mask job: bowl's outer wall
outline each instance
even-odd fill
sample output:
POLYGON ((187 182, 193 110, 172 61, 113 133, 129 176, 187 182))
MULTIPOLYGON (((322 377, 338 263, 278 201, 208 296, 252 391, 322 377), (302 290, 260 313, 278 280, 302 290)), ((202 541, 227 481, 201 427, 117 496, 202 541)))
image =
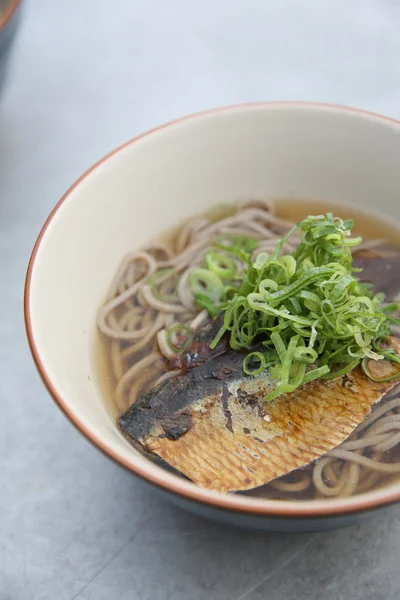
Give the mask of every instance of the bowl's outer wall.
POLYGON ((362 520, 371 517, 374 513, 370 511, 361 514, 345 515, 334 515, 329 517, 307 518, 303 517, 297 518, 271 517, 248 514, 243 514, 226 510, 221 510, 202 504, 159 490, 159 493, 166 499, 182 509, 201 517, 227 525, 260 531, 302 533, 309 533, 313 532, 334 530, 353 525, 362 520))

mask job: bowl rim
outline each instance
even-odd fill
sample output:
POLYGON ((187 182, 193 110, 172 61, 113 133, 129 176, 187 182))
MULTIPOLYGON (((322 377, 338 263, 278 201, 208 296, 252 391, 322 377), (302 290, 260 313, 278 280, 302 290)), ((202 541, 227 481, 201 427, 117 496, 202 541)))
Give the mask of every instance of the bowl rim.
MULTIPOLYGON (((38 371, 46 388, 58 406, 75 427, 96 447, 118 464, 142 479, 168 493, 196 504, 219 510, 223 510, 251 516, 282 518, 324 518, 337 515, 349 515, 361 513, 400 501, 400 486, 388 486, 377 491, 342 499, 316 500, 297 502, 285 502, 281 500, 270 500, 235 494, 224 494, 200 487, 191 482, 170 474, 160 468, 149 473, 144 465, 136 464, 133 452, 131 462, 111 448, 102 437, 88 428, 74 413, 69 406, 68 399, 56 390, 42 360, 34 337, 31 310, 31 289, 36 257, 45 234, 59 210, 81 183, 108 160, 129 146, 164 129, 195 119, 236 111, 264 109, 279 109, 284 107, 316 109, 331 112, 375 119, 385 124, 390 123, 400 127, 400 120, 362 109, 328 103, 299 101, 274 101, 270 102, 254 102, 237 104, 205 110, 172 120, 142 133, 123 143, 97 161, 74 182, 57 203, 45 221, 35 243, 29 260, 24 289, 24 315, 26 332, 31 352, 38 371)), ((14 7, 18 5, 21 0, 15 0, 14 7)))
POLYGON ((0 17, 0 30, 4 28, 14 15, 17 9, 22 2, 22 0, 12 0, 7 7, 0 17))

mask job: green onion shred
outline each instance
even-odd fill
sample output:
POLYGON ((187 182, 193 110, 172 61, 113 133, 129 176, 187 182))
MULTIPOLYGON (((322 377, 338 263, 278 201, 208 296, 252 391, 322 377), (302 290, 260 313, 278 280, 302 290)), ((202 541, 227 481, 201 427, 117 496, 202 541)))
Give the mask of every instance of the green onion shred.
POLYGON ((167 329, 167 343, 170 348, 175 352, 181 352, 189 347, 193 339, 193 332, 185 325, 178 324, 167 329))
POLYGON ((352 221, 328 215, 310 216, 294 226, 288 234, 278 241, 272 253, 261 252, 252 258, 258 242, 250 237, 222 235, 216 238, 212 247, 206 252, 203 265, 191 272, 189 282, 198 307, 207 310, 211 318, 223 314, 223 325, 211 344, 211 348, 215 347, 224 334, 228 335, 231 348, 235 350, 249 350, 243 364, 244 374, 256 376, 268 368, 276 383, 275 389, 264 398, 269 401, 283 393, 291 393, 305 383, 321 378, 330 379, 343 375, 360 364, 368 376, 375 381, 368 368, 368 360, 386 359, 396 363, 400 363, 400 355, 381 345, 390 337, 390 324, 400 324, 400 320, 390 315, 398 309, 398 303, 385 304, 383 293, 375 294, 370 285, 361 283, 355 275, 359 270, 352 267, 352 247, 361 243, 361 237, 351 237, 352 221), (281 255, 283 244, 295 233, 300 233, 301 240, 292 255, 281 255), (266 349, 262 352, 253 348, 257 345, 266 349))

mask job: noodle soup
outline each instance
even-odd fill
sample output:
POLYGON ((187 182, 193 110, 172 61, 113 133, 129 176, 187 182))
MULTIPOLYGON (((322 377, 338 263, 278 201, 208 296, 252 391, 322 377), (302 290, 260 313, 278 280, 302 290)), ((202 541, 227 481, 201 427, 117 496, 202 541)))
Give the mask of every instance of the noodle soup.
MULTIPOLYGON (((253 259, 273 252, 278 240, 287 234, 293 223, 310 214, 319 214, 327 209, 323 204, 314 202, 294 203, 284 200, 276 201, 244 201, 233 206, 218 207, 204 215, 196 216, 172 231, 124 258, 111 284, 108 296, 98 314, 100 369, 106 397, 114 418, 118 419, 135 403, 162 388, 164 384, 178 380, 204 362, 210 344, 201 340, 201 333, 218 318, 206 304, 200 307, 193 292, 193 272, 202 268, 210 243, 232 239, 255 241, 251 251, 253 259)), ((368 491, 391 482, 400 472, 400 399, 400 388, 392 387, 347 439, 301 469, 292 469, 285 475, 241 493, 269 498, 302 499, 343 497, 368 491)), ((399 231, 365 215, 340 209, 340 216, 355 219, 354 232, 365 236, 365 240, 353 249, 354 264, 362 266, 365 276, 393 301, 400 286, 400 256, 395 247, 399 231)), ((288 256, 294 253, 300 239, 296 233, 282 244, 281 253, 288 256)), ((242 274, 240 260, 230 259, 218 265, 221 270, 234 268, 238 279, 242 274)), ((175 428, 183 437, 185 426, 180 422, 175 428)), ((207 287, 207 280, 195 282, 198 288, 207 287)), ((149 456, 158 461, 157 452, 152 451, 149 456)), ((174 429, 170 425, 166 436, 174 429)), ((208 410, 201 406, 197 412, 208 410)))

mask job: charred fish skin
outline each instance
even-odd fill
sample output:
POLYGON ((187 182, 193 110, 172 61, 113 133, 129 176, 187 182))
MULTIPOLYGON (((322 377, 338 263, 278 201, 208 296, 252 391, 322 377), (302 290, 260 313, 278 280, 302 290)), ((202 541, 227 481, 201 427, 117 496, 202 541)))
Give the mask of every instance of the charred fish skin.
POLYGON ((171 429, 176 431, 176 435, 180 429, 182 435, 187 432, 191 425, 190 417, 193 406, 223 394, 223 382, 235 382, 246 377, 242 371, 243 353, 228 351, 221 356, 212 358, 183 374, 162 384, 160 388, 151 391, 131 406, 119 419, 119 427, 129 437, 137 441, 145 440, 161 424, 168 439, 178 438, 171 429))
MULTIPOLYGON (((307 384, 293 393, 281 396, 267 404, 263 399, 273 385, 268 370, 255 377, 247 377, 242 370, 244 354, 228 349, 227 338, 223 338, 217 348, 211 351, 209 345, 219 329, 221 321, 216 320, 196 336, 191 348, 176 357, 174 366, 183 369, 184 373, 150 392, 129 408, 119 419, 119 427, 127 439, 148 456, 157 457, 177 474, 181 474, 201 486, 223 492, 243 491, 257 487, 309 464, 343 442, 365 418, 373 407, 397 382, 372 382, 358 367, 345 376, 330 381, 318 380, 307 384)), ((354 260, 354 266, 365 266, 364 272, 360 274, 360 280, 376 282, 375 291, 385 291, 391 299, 400 288, 400 277, 393 278, 394 273, 400 273, 400 253, 390 264, 377 258, 373 265, 354 260)))
POLYGON ((151 392, 133 405, 120 418, 119 425, 125 436, 138 448, 158 456, 176 470, 200 486, 223 492, 229 492, 255 488, 314 461, 344 441, 370 411, 374 403, 381 399, 396 383, 370 381, 359 367, 346 376, 329 381, 313 381, 291 394, 283 395, 268 403, 262 399, 272 386, 268 370, 255 377, 246 376, 242 370, 243 354, 231 351, 208 361, 186 373, 166 382, 157 390, 151 392))

